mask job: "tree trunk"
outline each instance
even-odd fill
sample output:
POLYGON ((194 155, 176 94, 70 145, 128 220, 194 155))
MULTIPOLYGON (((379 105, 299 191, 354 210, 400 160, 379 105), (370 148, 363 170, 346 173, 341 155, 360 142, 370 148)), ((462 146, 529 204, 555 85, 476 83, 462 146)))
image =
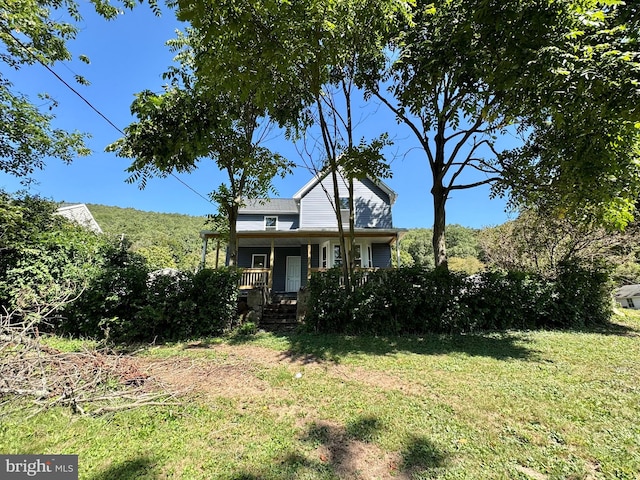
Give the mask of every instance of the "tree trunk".
POLYGON ((238 206, 236 205, 229 209, 229 238, 228 249, 229 255, 228 266, 233 267, 237 265, 238 246, 237 233, 237 228, 238 206))
MULTIPOLYGON (((354 185, 353 178, 350 178, 348 182, 349 202, 349 256, 348 254, 349 262, 349 273, 351 280, 353 277, 353 273, 355 269, 355 212, 354 189, 354 185)), ((362 256, 362 251, 360 252, 361 256, 362 256)))
POLYGON ((445 237, 446 223, 446 218, 445 209, 448 192, 442 185, 435 184, 431 191, 433 196, 434 212, 433 237, 432 241, 434 253, 435 267, 441 269, 448 270, 448 262, 447 258, 445 237))
POLYGON ((344 278, 344 284, 347 291, 351 292, 351 281, 349 265, 346 246, 345 236, 340 207, 340 199, 338 181, 337 165, 334 159, 331 163, 331 172, 333 184, 333 189, 334 201, 336 209, 336 217, 338 225, 339 236, 341 255, 342 259, 341 266, 344 278))

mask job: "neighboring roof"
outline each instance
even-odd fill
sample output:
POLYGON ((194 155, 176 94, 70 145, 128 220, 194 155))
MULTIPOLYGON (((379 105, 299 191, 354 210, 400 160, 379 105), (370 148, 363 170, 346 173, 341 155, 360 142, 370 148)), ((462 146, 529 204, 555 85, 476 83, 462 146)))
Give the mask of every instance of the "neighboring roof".
MULTIPOLYGON (((328 175, 329 171, 328 170, 315 176, 296 193, 293 197, 295 200, 299 200, 309 192, 316 185, 320 182, 328 175)), ((397 193, 394 191, 387 185, 383 182, 379 180, 375 180, 368 177, 366 177, 388 195, 390 200, 390 204, 393 205, 397 197, 397 193)))
POLYGON ((239 209, 239 213, 244 214, 299 214, 299 209, 296 200, 292 199, 247 199, 244 206, 239 209))
POLYGON ((615 294, 615 298, 623 298, 640 297, 640 285, 636 284, 637 285, 626 285, 621 287, 617 290, 615 294))
POLYGON ((63 216, 71 221, 97 233, 103 233, 100 227, 85 204, 75 204, 73 205, 67 205, 59 207, 56 211, 55 214, 63 216))

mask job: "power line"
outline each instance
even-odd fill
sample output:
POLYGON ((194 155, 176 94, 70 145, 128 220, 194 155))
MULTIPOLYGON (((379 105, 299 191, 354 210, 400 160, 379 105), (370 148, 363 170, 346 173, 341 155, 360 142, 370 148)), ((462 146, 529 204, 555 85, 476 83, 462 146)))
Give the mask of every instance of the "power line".
MULTIPOLYGON (((116 125, 104 114, 80 93, 67 82, 50 67, 45 63, 17 38, 13 34, 9 28, 0 22, 0 28, 16 42, 19 46, 53 75, 70 90, 92 109, 96 113, 106 121, 111 126, 122 135, 126 135, 125 132, 116 125)), ((185 182, 172 172, 169 173, 169 174, 194 193, 209 203, 213 203, 210 199, 206 197, 185 182)))

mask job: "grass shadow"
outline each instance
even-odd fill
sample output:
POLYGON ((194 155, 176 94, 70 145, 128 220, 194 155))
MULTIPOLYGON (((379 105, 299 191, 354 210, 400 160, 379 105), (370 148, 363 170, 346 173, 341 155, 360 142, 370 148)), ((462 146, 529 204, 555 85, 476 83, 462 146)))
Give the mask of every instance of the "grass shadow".
POLYGON ((148 457, 145 456, 125 461, 108 467, 103 471, 88 477, 91 480, 123 480, 152 479, 159 478, 159 476, 155 471, 155 463, 148 457))
POLYGON ((457 352, 473 356, 479 356, 490 357, 501 360, 514 359, 530 359, 537 353, 522 344, 527 341, 524 335, 511 332, 505 333, 456 335, 439 335, 387 337, 305 334, 284 334, 290 346, 283 356, 304 361, 312 358, 339 363, 342 357, 352 354, 361 354, 385 356, 404 352, 422 355, 439 355, 457 352))
POLYGON ((574 331, 584 333, 594 333, 604 335, 631 337, 640 336, 640 328, 626 324, 613 321, 609 322, 608 324, 592 326, 578 329, 568 329, 568 331, 574 331))
POLYGON ((402 453, 403 461, 403 470, 408 471, 420 471, 422 474, 427 472, 434 473, 438 470, 445 468, 448 462, 448 456, 436 447, 434 443, 424 437, 413 437, 407 447, 402 453))

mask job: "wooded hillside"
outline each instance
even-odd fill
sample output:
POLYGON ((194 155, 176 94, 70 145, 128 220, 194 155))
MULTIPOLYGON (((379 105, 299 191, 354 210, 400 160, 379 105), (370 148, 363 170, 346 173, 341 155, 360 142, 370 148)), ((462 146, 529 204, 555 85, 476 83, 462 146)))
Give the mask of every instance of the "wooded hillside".
MULTIPOLYGON (((185 271, 194 271, 199 266, 202 245, 198 232, 209 228, 204 217, 141 211, 136 209, 90 204, 89 209, 105 233, 109 235, 123 236, 130 245, 130 250, 145 256, 151 269, 175 268, 185 271)), ((449 265, 451 270, 472 274, 479 272, 486 267, 504 269, 514 268, 524 270, 531 269, 532 259, 549 254, 549 247, 559 255, 557 246, 535 243, 528 237, 519 238, 509 233, 514 225, 519 225, 531 234, 545 232, 548 239, 562 242, 561 234, 546 231, 542 226, 528 218, 505 223, 503 226, 479 230, 451 224, 446 231, 450 257, 449 265), (517 265, 507 265, 497 260, 498 257, 519 258, 517 265)), ((586 229, 580 235, 582 247, 589 247, 590 264, 596 262, 613 268, 613 279, 618 285, 640 282, 640 264, 637 257, 638 231, 635 225, 624 234, 586 229), (603 250, 603 245, 611 247, 603 250), (596 247, 597 252, 591 251, 596 247)), ((405 266, 418 265, 433 269, 432 230, 427 228, 410 229, 401 242, 401 263, 405 266)), ((578 254, 573 247, 564 253, 578 254)))
POLYGON ((198 235, 200 231, 207 228, 206 223, 206 218, 179 214, 172 214, 142 211, 131 208, 123 208, 111 206, 88 204, 88 208, 104 232, 110 235, 124 235, 125 239, 131 243, 131 250, 144 256, 152 268, 163 268, 168 267, 188 271, 194 271, 199 264, 202 242, 198 235))

